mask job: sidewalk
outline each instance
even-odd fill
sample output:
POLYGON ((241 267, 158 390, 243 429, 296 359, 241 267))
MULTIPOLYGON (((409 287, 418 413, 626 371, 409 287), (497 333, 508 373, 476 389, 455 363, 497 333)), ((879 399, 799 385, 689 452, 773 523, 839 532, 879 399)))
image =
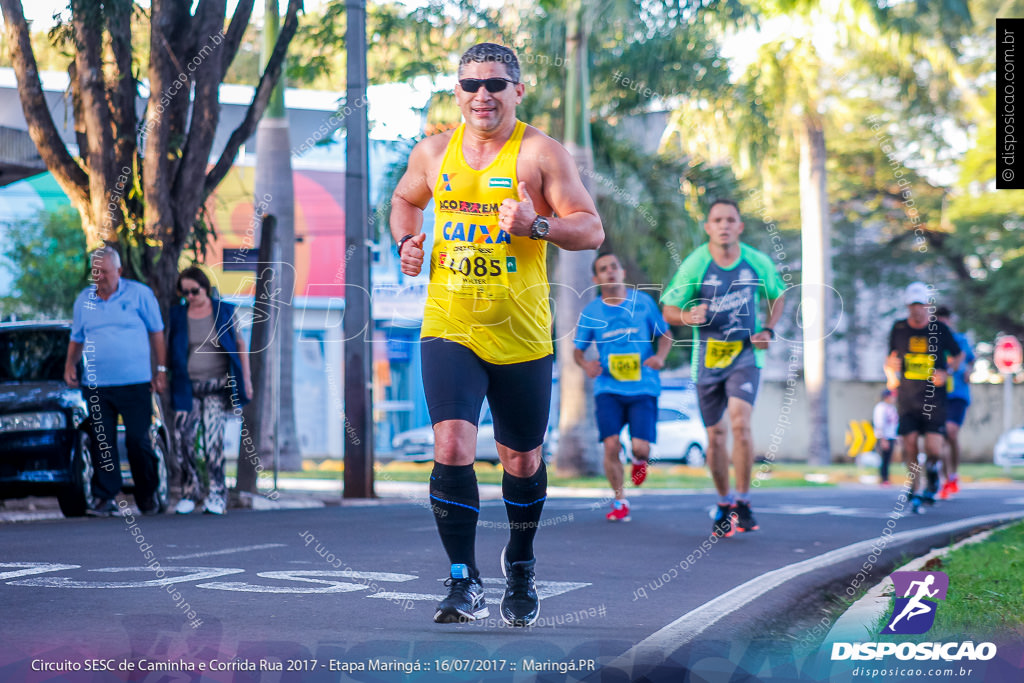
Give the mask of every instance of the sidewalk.
MULTIPOLYGON (((274 489, 262 485, 260 495, 242 494, 244 502, 240 507, 233 506, 230 510, 252 509, 257 511, 311 508, 333 506, 368 506, 411 503, 422 504, 429 496, 427 482, 390 481, 385 472, 374 480, 375 499, 346 499, 342 497, 343 484, 340 472, 337 479, 282 477, 278 479, 277 497, 273 500, 267 497, 274 489)), ((0 523, 33 521, 64 518, 55 497, 31 497, 0 501, 0 523)), ((547 489, 551 498, 610 498, 610 491, 605 488, 577 488, 552 486, 547 489)), ((682 489, 638 489, 630 491, 630 496, 706 495, 708 490, 682 489)), ((480 500, 496 501, 502 498, 501 486, 496 484, 479 484, 480 500)), ((229 490, 235 485, 235 477, 226 477, 229 490)), ((135 503, 130 494, 124 494, 129 502, 135 503)), ((172 493, 171 504, 177 500, 172 493)))

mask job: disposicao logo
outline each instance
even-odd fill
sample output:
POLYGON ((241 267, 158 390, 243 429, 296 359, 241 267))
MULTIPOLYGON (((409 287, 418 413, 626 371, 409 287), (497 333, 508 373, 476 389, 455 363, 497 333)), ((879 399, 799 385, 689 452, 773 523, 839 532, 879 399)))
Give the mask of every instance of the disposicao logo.
MULTIPOLYGON (((894 585, 894 606, 881 635, 911 635, 924 634, 932 628, 939 602, 946 599, 949 583, 948 577, 944 572, 902 571, 890 575, 894 585)), ((879 660, 893 655, 900 660, 986 661, 995 657, 997 653, 996 645, 990 642, 958 642, 836 642, 832 644, 831 660, 879 660)))
POLYGON ((895 592, 894 608, 886 627, 882 630, 881 634, 922 634, 927 632, 933 625, 938 604, 936 601, 945 600, 949 582, 948 576, 942 572, 902 571, 891 574, 895 592))

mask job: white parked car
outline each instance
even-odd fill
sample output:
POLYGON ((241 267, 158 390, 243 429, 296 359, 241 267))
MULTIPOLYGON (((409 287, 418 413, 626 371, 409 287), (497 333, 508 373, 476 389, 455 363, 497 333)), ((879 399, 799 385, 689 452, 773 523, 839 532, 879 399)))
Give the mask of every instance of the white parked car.
MULTIPOLYGON (((429 425, 401 432, 392 438, 392 453, 382 454, 381 461, 390 460, 420 462, 427 462, 433 460, 434 434, 432 427, 429 425)), ((476 460, 496 463, 500 462, 495 441, 493 420, 485 399, 481 416, 478 426, 476 460)), ((547 461, 557 446, 557 432, 556 425, 549 425, 548 435, 544 444, 544 457, 547 461)))
MULTIPOLYGON (((699 416, 695 396, 692 402, 687 399, 680 401, 676 397, 663 395, 659 401, 657 424, 657 443, 653 444, 651 450, 651 462, 681 462, 694 467, 702 467, 705 462, 705 454, 707 447, 707 432, 699 416)), ((621 431, 620 438, 623 444, 624 454, 628 454, 629 435, 627 426, 621 431)))
POLYGON ((994 449, 994 464, 1006 467, 1011 466, 1024 465, 1024 426, 1005 432, 999 439, 994 449))

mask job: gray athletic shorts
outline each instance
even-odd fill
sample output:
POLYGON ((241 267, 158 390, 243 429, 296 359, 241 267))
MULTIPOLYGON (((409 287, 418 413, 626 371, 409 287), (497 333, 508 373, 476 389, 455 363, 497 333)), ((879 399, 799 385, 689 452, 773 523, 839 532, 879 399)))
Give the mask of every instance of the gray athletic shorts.
POLYGON ((736 369, 721 381, 713 383, 697 385, 698 401, 703 422, 706 427, 712 426, 721 421, 726 411, 729 397, 735 397, 754 405, 759 387, 760 369, 752 365, 736 369))

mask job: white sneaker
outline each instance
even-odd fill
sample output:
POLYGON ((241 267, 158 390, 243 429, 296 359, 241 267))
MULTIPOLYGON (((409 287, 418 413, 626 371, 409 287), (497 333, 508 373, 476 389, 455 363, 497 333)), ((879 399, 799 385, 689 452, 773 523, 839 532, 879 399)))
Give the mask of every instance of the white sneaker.
POLYGON ((219 496, 211 495, 206 498, 204 505, 204 512, 210 514, 223 515, 226 511, 226 507, 224 499, 219 496))
POLYGON ((175 508, 175 513, 184 515, 192 513, 196 506, 195 502, 188 498, 182 498, 177 504, 175 508))

